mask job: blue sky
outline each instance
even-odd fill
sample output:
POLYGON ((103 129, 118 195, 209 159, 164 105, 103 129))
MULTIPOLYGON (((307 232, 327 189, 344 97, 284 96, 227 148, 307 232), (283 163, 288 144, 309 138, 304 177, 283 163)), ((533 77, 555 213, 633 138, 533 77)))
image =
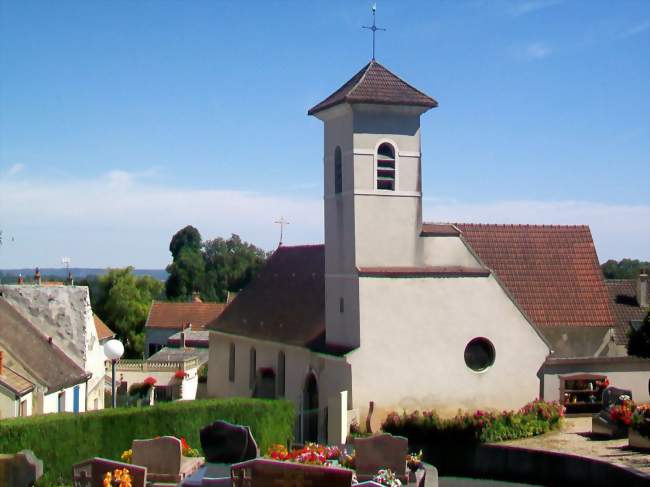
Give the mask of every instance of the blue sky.
MULTIPOLYGON (((72 265, 162 267, 169 261, 168 243, 172 233, 186 224, 195 224, 206 239, 235 233, 269 250, 277 243, 278 229, 272 221, 282 213, 290 222, 285 243, 322 242, 322 129, 320 121, 306 116, 307 109, 339 87, 370 59, 370 34, 359 27, 370 23, 370 3, 361 1, 293 2, 143 1, 0 1, 0 227, 4 232, 4 244, 0 249, 0 268, 58 265, 63 254, 72 258, 72 265)), ((650 259, 650 1, 470 0, 466 1, 378 2, 378 24, 389 30, 378 34, 378 61, 440 102, 440 107, 425 114, 422 123, 424 208, 427 220, 515 223, 590 224, 600 259, 630 257, 650 259)))

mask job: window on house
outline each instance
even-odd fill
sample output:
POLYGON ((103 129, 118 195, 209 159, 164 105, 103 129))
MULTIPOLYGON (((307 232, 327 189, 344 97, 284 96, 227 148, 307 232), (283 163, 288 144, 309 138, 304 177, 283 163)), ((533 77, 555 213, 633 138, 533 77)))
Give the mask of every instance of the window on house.
POLYGON ((277 371, 278 369, 277 384, 277 393, 278 397, 285 397, 285 365, 286 359, 285 354, 282 350, 278 354, 278 364, 277 371))
POLYGON ((64 412, 65 410, 65 392, 60 392, 58 395, 58 412, 64 412))
POLYGON ((481 337, 472 339, 465 348, 464 357, 466 365, 471 369, 478 372, 485 370, 494 364, 495 358, 495 350, 493 344, 488 339, 481 337))
POLYGON ((340 297, 339 303, 339 307, 340 313, 344 313, 344 298, 342 297, 340 297))
POLYGON ((256 352, 255 348, 251 348, 249 358, 250 365, 249 378, 249 386, 252 390, 254 388, 256 379, 256 352))
POLYGON ((235 344, 231 342, 229 352, 229 362, 228 375, 230 383, 235 381, 235 344))
POLYGON ((27 416, 27 400, 22 400, 21 402, 20 400, 19 415, 19 416, 24 417, 22 416, 27 416))
POLYGON ((395 190, 396 171, 395 156, 395 151, 393 146, 388 143, 384 143, 379 146, 377 153, 377 189, 384 190, 395 190))
POLYGON ((335 150, 334 161, 335 194, 338 194, 342 192, 342 160, 341 149, 337 146, 335 150))

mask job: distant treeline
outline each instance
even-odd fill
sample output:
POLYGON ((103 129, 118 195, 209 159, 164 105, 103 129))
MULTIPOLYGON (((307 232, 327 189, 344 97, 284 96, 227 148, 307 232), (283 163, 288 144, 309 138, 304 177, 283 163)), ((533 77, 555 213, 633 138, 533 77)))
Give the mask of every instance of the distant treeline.
MULTIPOLYGON (((15 283, 19 274, 23 276, 26 282, 32 282, 35 268, 23 268, 21 269, 12 269, 0 270, 0 283, 15 283)), ((109 272, 107 268, 75 268, 71 267, 69 270, 75 280, 105 275, 109 272)), ((65 280, 68 275, 68 270, 64 268, 40 268, 42 280, 47 281, 58 281, 65 280)), ((165 269, 134 269, 133 274, 137 276, 149 276, 160 281, 166 281, 169 275, 165 269)))
POLYGON ((601 265, 604 277, 607 279, 633 279, 637 277, 641 269, 645 269, 647 273, 650 269, 650 262, 633 259, 625 258, 620 261, 612 260, 607 261, 601 265))

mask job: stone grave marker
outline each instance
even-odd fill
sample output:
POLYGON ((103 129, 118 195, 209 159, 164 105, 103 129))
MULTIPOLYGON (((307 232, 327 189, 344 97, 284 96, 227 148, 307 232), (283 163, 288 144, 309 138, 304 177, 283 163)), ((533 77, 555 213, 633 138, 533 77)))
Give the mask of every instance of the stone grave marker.
POLYGON ((214 463, 235 463, 253 459, 259 456, 257 445, 248 427, 244 426, 236 425, 223 421, 217 421, 205 427, 200 432, 200 442, 207 462, 214 463))
POLYGON ((139 440, 133 440, 132 447, 133 454, 132 459, 133 464, 147 467, 149 481, 158 482, 179 483, 186 477, 197 471, 203 463, 203 458, 199 457, 184 457, 182 454, 182 445, 180 439, 170 436, 164 436, 155 439, 139 440))
POLYGON ((351 487, 353 471, 348 469, 284 462, 261 458, 253 459, 232 466, 232 487, 351 487))
POLYGON ((73 487, 103 487, 103 480, 106 473, 109 472, 113 473, 117 469, 127 469, 132 479, 132 487, 145 487, 147 478, 147 469, 141 466, 99 458, 93 458, 73 465, 73 487))
POLYGON ((382 434, 374 436, 354 439, 354 446, 356 453, 356 465, 357 477, 359 481, 370 480, 380 469, 390 469, 399 479, 404 484, 408 482, 408 478, 406 462, 406 457, 408 450, 408 442, 407 438, 388 434, 382 434))
POLYGON ((608 387, 602 392, 603 409, 605 410, 611 405, 615 405, 620 403, 619 396, 627 395, 632 400, 632 391, 618 388, 614 387, 608 387))
POLYGON ((43 462, 37 458, 30 450, 24 450, 15 454, 0 455, 0 486, 7 487, 31 487, 43 474, 43 462))

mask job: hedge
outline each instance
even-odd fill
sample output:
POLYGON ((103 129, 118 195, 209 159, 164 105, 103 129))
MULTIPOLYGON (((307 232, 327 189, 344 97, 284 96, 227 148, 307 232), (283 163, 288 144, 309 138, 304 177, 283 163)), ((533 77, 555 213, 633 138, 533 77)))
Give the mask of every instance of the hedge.
POLYGON ((167 403, 145 408, 127 408, 107 409, 79 414, 63 413, 2 420, 0 424, 0 453, 14 453, 24 449, 31 449, 44 463, 44 476, 39 485, 46 486, 70 483, 72 465, 88 458, 99 457, 119 460, 122 452, 131 447, 132 440, 167 435, 185 437, 191 447, 200 448, 199 432, 202 427, 219 419, 249 426, 262 452, 275 443, 287 443, 292 437, 294 422, 293 404, 283 400, 238 399, 213 399, 167 403))

